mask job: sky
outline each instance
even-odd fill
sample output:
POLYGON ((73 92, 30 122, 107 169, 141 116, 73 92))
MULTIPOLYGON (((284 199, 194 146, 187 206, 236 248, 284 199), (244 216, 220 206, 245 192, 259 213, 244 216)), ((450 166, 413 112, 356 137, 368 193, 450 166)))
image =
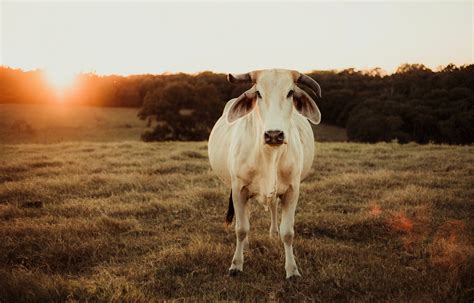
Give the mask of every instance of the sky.
POLYGON ((243 2, 131 2, 124 1, 48 2, 36 1, 32 2, 2 1, 0 5, 1 15, 1 65, 28 70, 40 68, 60 77, 79 72, 94 72, 100 74, 133 74, 175 72, 193 73, 208 70, 216 72, 243 72, 265 68, 285 68, 303 71, 353 68, 364 69, 379 67, 391 74, 401 63, 422 63, 433 69, 451 62, 458 65, 474 63, 473 1, 459 2, 358 2, 243 2))

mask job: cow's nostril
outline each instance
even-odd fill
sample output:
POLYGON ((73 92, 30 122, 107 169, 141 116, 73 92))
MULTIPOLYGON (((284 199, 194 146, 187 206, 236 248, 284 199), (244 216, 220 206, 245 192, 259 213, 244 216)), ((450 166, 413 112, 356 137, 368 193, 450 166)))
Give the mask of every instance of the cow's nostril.
POLYGON ((271 141, 271 137, 267 132, 264 134, 265 142, 267 142, 271 141))
POLYGON ((284 132, 279 130, 272 130, 270 131, 266 131, 264 135, 265 143, 268 144, 276 145, 281 144, 284 142, 284 132))

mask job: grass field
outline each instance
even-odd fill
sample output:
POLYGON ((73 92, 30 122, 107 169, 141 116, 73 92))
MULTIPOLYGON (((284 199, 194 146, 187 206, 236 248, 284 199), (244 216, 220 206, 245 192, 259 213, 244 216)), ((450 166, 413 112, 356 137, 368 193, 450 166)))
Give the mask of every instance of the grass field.
POLYGON ((209 168, 206 143, 148 143, 125 141, 121 142, 66 142, 55 144, 0 144, 0 302, 25 301, 85 301, 144 302, 167 299, 191 300, 298 301, 396 301, 429 302, 466 301, 474 299, 474 202, 474 147, 427 145, 316 143, 317 153, 311 174, 304 183, 296 216, 295 256, 303 277, 296 281, 285 281, 283 245, 268 237, 269 215, 259 204, 252 208, 250 246, 247 252, 243 275, 233 278, 226 276, 235 246, 235 232, 223 227, 229 189, 222 186, 209 168))
POLYGON ((146 129, 146 122, 139 120, 137 116, 138 109, 132 108, 109 108, 85 106, 53 105, 32 105, 0 104, 0 143, 56 143, 68 141, 92 141, 99 142, 138 141, 142 132, 146 129))

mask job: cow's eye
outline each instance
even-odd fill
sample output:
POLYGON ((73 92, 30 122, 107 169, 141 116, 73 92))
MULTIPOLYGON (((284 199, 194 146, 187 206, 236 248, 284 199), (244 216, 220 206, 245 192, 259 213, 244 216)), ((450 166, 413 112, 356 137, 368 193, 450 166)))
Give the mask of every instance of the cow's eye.
POLYGON ((294 90, 290 90, 287 95, 287 98, 289 98, 293 96, 294 92, 294 90))
POLYGON ((256 91, 256 93, 257 97, 261 99, 262 97, 259 91, 256 91))

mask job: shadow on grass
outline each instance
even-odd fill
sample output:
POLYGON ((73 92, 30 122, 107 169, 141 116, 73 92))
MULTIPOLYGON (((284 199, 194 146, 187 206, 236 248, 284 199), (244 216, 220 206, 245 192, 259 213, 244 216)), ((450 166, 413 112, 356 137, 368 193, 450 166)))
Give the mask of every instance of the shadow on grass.
POLYGON ((335 240, 364 242, 373 241, 384 241, 390 238, 396 237, 397 234, 390 228, 382 218, 372 218, 365 220, 353 223, 341 224, 334 224, 330 225, 317 222, 296 223, 295 233, 304 238, 316 238, 327 237, 335 240))

